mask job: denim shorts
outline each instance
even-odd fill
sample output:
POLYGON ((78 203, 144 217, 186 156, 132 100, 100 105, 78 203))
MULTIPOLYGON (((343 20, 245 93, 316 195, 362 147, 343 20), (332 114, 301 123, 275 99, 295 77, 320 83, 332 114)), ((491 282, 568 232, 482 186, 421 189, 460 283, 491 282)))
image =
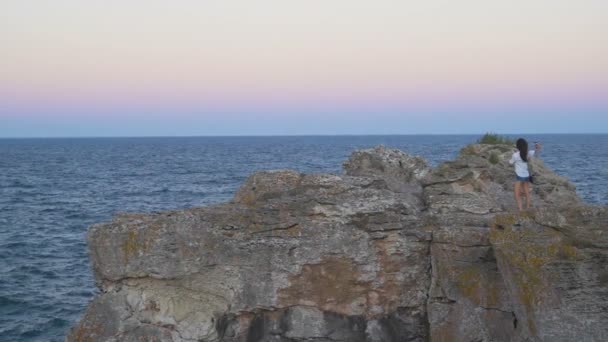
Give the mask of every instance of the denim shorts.
POLYGON ((516 180, 520 182, 528 182, 530 181, 530 177, 521 177, 517 175, 516 176, 516 180))

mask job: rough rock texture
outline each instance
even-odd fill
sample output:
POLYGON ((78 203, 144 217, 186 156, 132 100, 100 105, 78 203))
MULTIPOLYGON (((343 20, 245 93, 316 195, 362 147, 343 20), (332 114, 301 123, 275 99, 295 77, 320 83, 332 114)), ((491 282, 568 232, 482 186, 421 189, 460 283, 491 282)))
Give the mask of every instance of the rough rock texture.
POLYGON ((93 270, 101 293, 89 306, 80 323, 68 334, 67 341, 474 341, 608 341, 608 209, 585 206, 579 201, 572 184, 535 162, 534 204, 540 209, 516 215, 512 190, 513 171, 507 164, 512 149, 497 145, 472 145, 464 148, 456 160, 431 169, 422 159, 382 147, 355 152, 344 165, 345 175, 314 174, 309 175, 287 170, 257 172, 248 178, 231 202, 213 206, 147 215, 131 214, 117 216, 112 222, 91 227, 88 237, 93 270))
POLYGON ((505 284, 512 298, 514 311, 521 323, 521 327, 526 336, 535 336, 544 341, 608 341, 608 233, 608 208, 588 207, 575 207, 561 211, 540 210, 522 219, 520 226, 514 226, 516 218, 509 214, 497 216, 494 221, 490 239, 495 249, 499 268, 504 276, 505 284))

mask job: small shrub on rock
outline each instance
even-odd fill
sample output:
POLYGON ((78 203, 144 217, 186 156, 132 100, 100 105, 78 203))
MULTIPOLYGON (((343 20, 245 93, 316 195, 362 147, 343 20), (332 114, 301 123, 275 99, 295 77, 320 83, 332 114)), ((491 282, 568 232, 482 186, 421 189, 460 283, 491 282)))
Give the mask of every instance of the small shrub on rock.
POLYGON ((514 143, 513 141, 505 137, 492 133, 486 133, 476 142, 479 144, 500 145, 513 145, 514 143))

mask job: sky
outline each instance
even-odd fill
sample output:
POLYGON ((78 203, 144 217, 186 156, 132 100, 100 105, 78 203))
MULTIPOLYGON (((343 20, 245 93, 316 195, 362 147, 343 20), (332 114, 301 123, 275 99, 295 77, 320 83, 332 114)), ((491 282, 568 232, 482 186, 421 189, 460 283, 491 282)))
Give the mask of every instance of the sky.
POLYGON ((477 0, 436 0, 416 1, 394 0, 248 0, 186 0, 176 1, 144 0, 56 0, 52 1, 4 0, 0 1, 0 137, 261 135, 340 134, 471 134, 487 132, 508 133, 608 133, 608 0, 521 0, 499 1, 477 0))

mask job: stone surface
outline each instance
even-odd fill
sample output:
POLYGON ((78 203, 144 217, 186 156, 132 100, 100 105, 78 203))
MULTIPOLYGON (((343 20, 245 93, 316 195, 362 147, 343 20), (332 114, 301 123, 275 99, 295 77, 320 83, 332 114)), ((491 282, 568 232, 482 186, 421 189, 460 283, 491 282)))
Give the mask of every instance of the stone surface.
POLYGON ((515 226, 517 218, 510 214, 497 216, 493 224, 490 238, 496 251, 498 266, 505 280, 515 312, 526 335, 536 336, 541 341, 608 341, 608 250, 608 210, 604 208, 582 207, 574 207, 567 210, 543 209, 532 213, 520 220, 520 226, 515 226))
POLYGON ((507 162, 513 150, 503 145, 472 145, 464 148, 456 159, 432 169, 421 158, 383 147, 354 152, 344 164, 344 175, 303 174, 290 170, 263 171, 251 175, 227 204, 152 214, 121 214, 108 223, 91 226, 88 236, 91 262, 100 293, 68 336, 67 341, 573 341, 607 341, 608 327, 608 214, 606 208, 586 206, 579 201, 573 185, 535 161, 538 184, 533 185, 534 204, 540 209, 517 215, 512 192, 513 171, 507 162))

